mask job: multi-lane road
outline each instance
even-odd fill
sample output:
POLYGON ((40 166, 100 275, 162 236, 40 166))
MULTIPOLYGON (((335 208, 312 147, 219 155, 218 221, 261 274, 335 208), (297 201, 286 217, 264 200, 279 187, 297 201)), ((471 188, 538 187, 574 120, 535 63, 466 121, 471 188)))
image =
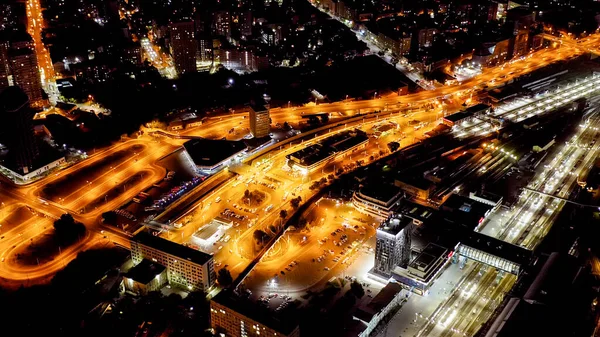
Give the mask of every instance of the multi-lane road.
MULTIPOLYGON (((99 224, 98 217, 101 213, 115 208, 163 176, 164 169, 156 165, 156 161, 179 147, 184 140, 174 139, 157 139, 146 134, 137 139, 125 141, 95 153, 89 159, 27 186, 16 187, 3 185, 0 192, 7 200, 27 205, 51 217, 55 218, 66 212, 70 212, 90 229, 90 237, 82 241, 80 248, 74 247, 74 252, 95 240, 104 240, 104 235, 98 234, 101 230, 108 230, 99 224), (134 186, 124 187, 124 192, 116 198, 109 200, 91 210, 85 206, 105 196, 110 189, 141 172, 145 174, 134 186), (140 149, 105 168, 102 162, 136 145, 140 149), (47 196, 46 186, 54 186, 56 195, 47 196), (85 169, 97 164, 102 168, 88 174, 85 169), (80 172, 86 172, 87 176, 82 178, 80 172)), ((480 75, 461 83, 400 97, 390 96, 371 100, 342 102, 296 107, 271 109, 271 116, 274 124, 287 122, 298 125, 306 114, 325 112, 332 113, 332 124, 338 125, 336 119, 381 110, 381 118, 387 115, 402 127, 402 133, 414 133, 407 123, 412 119, 431 122, 459 106, 478 88, 489 84, 507 81, 556 61, 565 59, 581 54, 579 49, 567 46, 557 50, 541 50, 524 59, 515 61, 500 67, 488 69, 480 75)), ((269 162, 270 169, 252 167, 241 174, 246 178, 267 176, 267 172, 274 179, 281 180, 287 191, 297 190, 305 201, 314 192, 308 191, 307 183, 332 173, 329 166, 326 171, 316 172, 305 178, 291 177, 283 168, 286 154, 338 132, 340 127, 328 130, 306 139, 265 154, 257 159, 269 162)), ((200 128, 186 131, 181 134, 211 138, 232 137, 227 132, 231 129, 242 129, 238 137, 244 136, 247 123, 247 113, 233 113, 209 118, 200 128)), ((29 28, 36 41, 36 51, 46 78, 51 80, 52 68, 49 56, 41 43, 42 18, 38 0, 28 2, 29 28)), ((18 238, 6 237, 0 240, 0 254, 8 257, 18 244, 32 239, 41 232, 28 229, 32 226, 27 222, 17 228, 18 238)), ((264 214, 257 215, 257 228, 268 226, 278 219, 280 209, 288 208, 289 202, 284 200, 283 189, 271 196, 274 207, 264 214)), ((222 200, 237 199, 246 187, 242 185, 232 188, 236 182, 231 180, 203 200, 205 211, 220 209, 214 207, 210 208, 211 199, 223 194, 222 200)), ((339 160, 340 167, 360 158, 367 161, 372 153, 386 147, 382 140, 369 142, 368 151, 339 160)), ((60 268, 60 263, 31 267, 26 273, 39 277, 53 273, 60 268)), ((22 280, 18 266, 0 263, 0 276, 10 279, 22 280)), ((373 115, 365 116, 366 121, 348 123, 347 128, 368 127, 380 121, 373 115)), ((111 231, 110 240, 127 246, 127 236, 111 231)), ((189 226, 190 230, 184 228, 182 241, 189 237, 194 226, 189 226)), ((234 242, 239 245, 248 234, 240 233, 234 242)), ((60 259, 63 266, 73 255, 64 254, 60 259)), ((421 136, 416 134, 401 142, 407 144, 421 136)), ((238 249, 232 249, 231 255, 244 256, 238 249)), ((206 212, 205 221, 210 215, 206 212)))

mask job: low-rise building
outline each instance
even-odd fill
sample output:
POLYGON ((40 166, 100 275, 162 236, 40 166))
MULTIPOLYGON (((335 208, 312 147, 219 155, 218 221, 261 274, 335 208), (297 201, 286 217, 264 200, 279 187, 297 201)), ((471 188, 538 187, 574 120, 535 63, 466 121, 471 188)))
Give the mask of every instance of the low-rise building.
POLYGON ((402 177, 395 180, 395 185, 399 187, 408 195, 416 199, 425 200, 429 199, 430 194, 433 190, 434 186, 431 182, 427 180, 422 177, 402 177))
POLYGON ((298 324, 294 319, 288 317, 282 317, 271 311, 260 307, 246 299, 237 297, 227 290, 223 290, 210 301, 210 310, 211 326, 217 335, 221 334, 228 337, 256 336, 275 337, 300 337, 300 332, 298 324))
POLYGON ((167 283, 168 279, 166 273, 166 268, 162 265, 143 259, 141 262, 129 270, 123 277, 124 284, 126 291, 134 294, 143 296, 148 294, 150 292, 159 290, 167 283))
POLYGON ((247 149, 247 147, 245 143, 241 141, 215 140, 203 139, 193 139, 188 141, 183 144, 183 147, 188 158, 196 167, 200 171, 207 173, 213 173, 224 167, 234 163, 244 154, 247 149))
POLYGON ((368 141, 367 134, 360 130, 349 130, 327 138, 319 143, 312 145, 288 155, 286 157, 293 168, 301 171, 306 174, 322 167, 326 164, 350 151, 354 151, 365 146, 368 141))
POLYGON ((166 267, 167 271, 167 278, 170 284, 175 284, 189 290, 197 290, 208 291, 214 284, 216 280, 213 257, 210 255, 176 243, 151 234, 147 232, 143 231, 136 235, 130 240, 131 246, 131 254, 134 265, 138 265, 145 259, 152 261, 166 267))
POLYGON ((353 319, 362 323, 362 328, 357 337, 369 337, 373 331, 386 315, 396 308, 401 305, 402 301, 406 300, 405 292, 402 291, 402 286, 394 282, 389 282, 385 287, 381 289, 379 293, 366 305, 359 307, 353 315, 353 319))
POLYGON ((491 106, 484 104, 478 104, 468 108, 464 110, 445 117, 443 119, 443 123, 451 127, 455 126, 465 122, 468 122, 482 115, 489 113, 491 110, 491 106))
POLYGON ((372 216, 379 217, 388 218, 402 195, 402 190, 396 186, 392 185, 379 185, 371 187, 366 186, 354 193, 352 200, 353 205, 358 211, 372 216))

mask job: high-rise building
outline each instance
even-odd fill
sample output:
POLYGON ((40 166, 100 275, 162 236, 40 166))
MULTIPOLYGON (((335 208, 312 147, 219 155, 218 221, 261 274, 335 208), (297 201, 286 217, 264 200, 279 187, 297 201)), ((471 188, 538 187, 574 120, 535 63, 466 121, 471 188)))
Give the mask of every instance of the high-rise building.
POLYGON ((39 155, 39 151, 34 132, 33 122, 34 112, 29 105, 29 98, 22 88, 15 86, 11 86, 0 92, 0 113, 2 113, 3 122, 2 133, 2 142, 9 148, 9 157, 14 163, 13 168, 16 167, 20 171, 26 175, 32 169, 35 161, 39 155))
POLYGON ((198 59, 203 62, 210 61, 213 59, 213 40, 209 37, 199 37, 198 40, 198 59))
POLYGON ((230 12, 225 10, 217 11, 213 14, 213 28, 216 35, 224 36, 228 38, 231 37, 231 17, 230 12))
POLYGON ((252 134, 255 138, 261 138, 269 136, 271 119, 270 118, 269 106, 263 103, 253 102, 250 106, 249 116, 250 130, 252 134))
POLYGON ((178 285, 190 290, 201 290, 206 291, 215 284, 216 274, 214 270, 214 261, 212 256, 202 252, 150 234, 146 232, 142 231, 131 239, 131 255, 134 265, 137 265, 145 259, 159 264, 167 268, 167 276, 169 283, 178 285))
POLYGON ((190 21, 183 21, 170 24, 170 51, 174 62, 175 68, 178 74, 192 73, 196 71, 197 42, 195 38, 195 30, 193 21, 189 20, 190 21))
POLYGON ((8 57, 9 43, 6 41, 0 40, 0 92, 9 86, 10 63, 8 57))
POLYGON ((35 51, 29 48, 21 48, 17 49, 11 48, 8 53, 13 84, 20 87, 27 95, 32 106, 40 107, 43 103, 42 87, 37 58, 35 51))
POLYGON ((390 276, 393 270, 398 266, 405 268, 408 264, 410 259, 411 237, 412 220, 411 219, 394 214, 384 221, 377 230, 376 237, 375 265, 373 271, 381 275, 390 276))
POLYGON ((42 87, 39 69, 32 39, 30 35, 22 30, 11 30, 2 32, 0 39, 0 90, 13 85, 18 86, 28 95, 31 106, 37 107, 43 105, 42 87))
POLYGON ((240 33, 242 37, 252 36, 253 18, 252 11, 247 10, 241 13, 239 17, 240 29, 240 33))

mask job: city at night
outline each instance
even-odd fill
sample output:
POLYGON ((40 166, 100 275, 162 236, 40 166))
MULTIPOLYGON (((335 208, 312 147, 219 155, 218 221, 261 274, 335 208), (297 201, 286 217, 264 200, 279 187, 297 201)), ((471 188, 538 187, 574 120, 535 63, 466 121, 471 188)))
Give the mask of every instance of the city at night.
POLYGON ((113 337, 600 337, 600 39, 600 0, 0 0, 0 336, 113 337))

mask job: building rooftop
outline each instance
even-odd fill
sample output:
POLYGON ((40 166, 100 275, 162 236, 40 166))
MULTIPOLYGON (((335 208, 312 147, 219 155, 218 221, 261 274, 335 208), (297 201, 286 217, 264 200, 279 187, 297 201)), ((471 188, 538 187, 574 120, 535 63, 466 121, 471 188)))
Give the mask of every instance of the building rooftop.
POLYGON ((125 276, 126 277, 132 279, 137 282, 144 284, 146 284, 153 280, 156 276, 162 273, 166 268, 160 264, 152 262, 144 258, 140 263, 129 270, 125 276))
POLYGON ((438 212, 438 211, 428 207, 419 204, 413 203, 409 201, 403 200, 400 205, 395 211, 396 212, 401 214, 412 219, 419 220, 417 221, 425 222, 435 216, 438 212))
POLYGON ((444 119, 454 123, 461 121, 464 119, 468 118, 473 116, 475 114, 472 112, 465 111, 461 111, 444 117, 444 119))
POLYGON ((225 160, 248 149, 244 142, 240 141, 218 140, 211 140, 202 138, 189 140, 182 145, 197 166, 206 167, 213 167, 225 160))
POLYGON ((432 187, 432 183, 428 180, 426 179, 422 176, 411 176, 405 175, 403 176, 395 179, 398 181, 403 183, 417 188, 423 190, 428 190, 432 187))
POLYGON ((564 295, 563 291, 575 283, 574 280, 579 273, 580 266, 573 257, 556 252, 553 252, 547 260, 531 285, 528 289, 523 298, 527 302, 533 304, 548 304, 556 301, 557 298, 564 295))
POLYGON ((269 109, 269 105, 267 103, 264 99, 260 98, 261 99, 255 99, 250 101, 249 107, 256 112, 265 111, 269 109))
POLYGON ((156 249, 166 253, 194 263, 202 265, 209 261, 212 257, 211 255, 204 253, 182 245, 176 243, 151 234, 142 230, 141 232, 134 236, 131 240, 156 249))
POLYGON ((392 216, 381 223, 380 228, 379 226, 378 231, 390 234, 395 236, 402 230, 414 222, 410 218, 406 217, 398 216, 392 216))
POLYGON ((393 301, 397 294, 401 292, 402 288, 400 284, 393 282, 389 282, 385 287, 381 289, 379 293, 366 305, 357 309, 353 316, 359 319, 366 322, 370 322, 373 317, 382 310, 393 301))
POLYGON ((473 231, 466 231, 461 237, 461 243, 465 245, 510 261, 522 266, 528 264, 533 256, 533 252, 524 248, 506 242, 480 233, 473 231))
POLYGON ((368 140, 367 134, 359 130, 349 130, 327 138, 317 144, 312 145, 288 155, 288 158, 296 158, 301 165, 309 166, 321 161, 336 153, 345 151, 368 140))
POLYGON ((485 104, 479 104, 472 106, 464 110, 466 112, 470 112, 477 113, 486 111, 491 108, 489 105, 485 104))
POLYGON ((493 207, 473 199, 455 194, 453 194, 441 205, 442 215, 446 221, 459 226, 467 228, 469 230, 474 230, 478 225, 482 223, 493 207))
POLYGON ((388 184, 378 184, 380 185, 368 184, 370 185, 364 186, 360 189, 360 193, 365 196, 372 198, 387 204, 392 202, 396 200, 401 194, 402 190, 398 187, 394 185, 388 184))
POLYGON ((283 334, 288 335, 298 327, 298 322, 290 315, 285 315, 279 314, 258 305, 254 302, 248 299, 235 296, 230 290, 223 290, 210 300, 224 306, 238 313, 256 321, 274 330, 283 334))

